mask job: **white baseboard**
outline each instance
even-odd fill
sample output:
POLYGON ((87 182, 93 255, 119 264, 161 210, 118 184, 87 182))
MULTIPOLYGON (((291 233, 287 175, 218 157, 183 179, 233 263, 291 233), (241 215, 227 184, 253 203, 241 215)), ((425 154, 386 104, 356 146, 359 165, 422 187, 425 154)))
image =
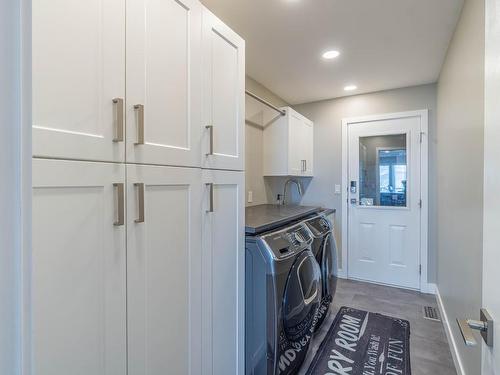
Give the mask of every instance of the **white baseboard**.
POLYGON ((437 287, 436 284, 432 283, 423 283, 421 286, 421 291, 422 293, 431 294, 436 294, 437 287))
POLYGON ((437 286, 435 286, 435 291, 438 307, 444 327, 450 348, 453 359, 458 375, 467 375, 464 368, 458 349, 458 347, 453 335, 451 328, 450 322, 443 303, 439 290, 437 286))
MULTIPOLYGON (((420 292, 428 294, 436 294, 437 287, 436 284, 432 283, 422 283, 420 292)), ((372 283, 380 285, 381 285, 400 288, 407 289, 407 288, 400 286, 390 285, 366 280, 362 280, 360 279, 357 281, 360 281, 372 283)), ((350 279, 347 274, 347 273, 342 270, 338 270, 337 277, 341 279, 350 279)), ((352 280, 357 280, 356 278, 352 278, 352 280)), ((413 291, 414 289, 409 288, 413 291)))
POLYGON ((340 269, 339 268, 337 275, 338 278, 344 279, 348 279, 347 274, 344 270, 340 269))

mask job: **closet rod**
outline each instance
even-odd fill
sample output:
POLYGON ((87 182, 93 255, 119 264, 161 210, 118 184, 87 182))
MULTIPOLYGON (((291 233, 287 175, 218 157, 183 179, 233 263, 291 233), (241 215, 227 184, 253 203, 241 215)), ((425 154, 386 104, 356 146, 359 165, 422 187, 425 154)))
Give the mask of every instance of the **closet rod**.
POLYGON ((282 110, 265 100, 261 98, 255 94, 247 90, 245 90, 245 93, 251 97, 255 99, 265 105, 271 108, 280 113, 281 116, 285 116, 286 115, 286 111, 284 110, 282 110))

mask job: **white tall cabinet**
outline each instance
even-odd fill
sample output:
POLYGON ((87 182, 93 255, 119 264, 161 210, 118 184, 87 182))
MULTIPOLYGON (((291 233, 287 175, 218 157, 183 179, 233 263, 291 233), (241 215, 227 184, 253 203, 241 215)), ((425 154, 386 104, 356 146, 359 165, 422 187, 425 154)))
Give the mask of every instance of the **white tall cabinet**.
POLYGON ((58 0, 33 0, 33 80, 34 84, 33 173, 33 370, 36 375, 157 375, 170 374, 205 375, 243 374, 244 268, 244 41, 196 0, 91 0, 83 3, 58 0))

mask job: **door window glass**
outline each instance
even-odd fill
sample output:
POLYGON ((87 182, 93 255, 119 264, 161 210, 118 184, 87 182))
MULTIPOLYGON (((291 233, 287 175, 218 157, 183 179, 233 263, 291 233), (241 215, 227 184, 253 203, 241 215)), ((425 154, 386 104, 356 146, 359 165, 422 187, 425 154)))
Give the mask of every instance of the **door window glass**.
POLYGON ((389 135, 362 137, 359 138, 359 204, 365 206, 389 206, 406 207, 407 203, 407 153, 406 134, 398 134, 396 135, 389 135))

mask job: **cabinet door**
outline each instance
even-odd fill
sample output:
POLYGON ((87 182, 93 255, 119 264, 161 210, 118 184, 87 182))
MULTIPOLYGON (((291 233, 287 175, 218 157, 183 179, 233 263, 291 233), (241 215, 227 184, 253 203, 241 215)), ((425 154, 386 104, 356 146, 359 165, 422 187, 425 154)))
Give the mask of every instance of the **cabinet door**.
POLYGON ((148 166, 128 166, 127 168, 128 210, 128 232, 127 236, 128 254, 128 351, 129 375, 191 374, 196 375, 201 373, 201 193, 201 169, 148 166))
POLYGON ((202 102, 201 39, 202 20, 200 3, 196 0, 127 0, 127 162, 183 166, 200 166, 200 145, 202 102))
POLYGON ((289 175, 296 176, 312 176, 313 166, 313 123, 303 116, 296 112, 288 108, 289 124, 289 148, 288 152, 289 156, 288 163, 289 175))
POLYGON ((237 172, 204 170, 203 175, 204 190, 203 199, 203 253, 202 286, 203 328, 202 332, 203 342, 203 374, 210 375, 244 375, 244 176, 243 172, 237 172))
POLYGON ((244 154, 245 78, 245 41, 223 23, 208 10, 203 8, 203 45, 204 93, 203 104, 204 112, 202 144, 202 164, 204 168, 244 170, 244 154))
POLYGON ((126 259, 124 218, 125 210, 123 196, 120 192, 125 178, 125 166, 116 164, 33 159, 33 247, 32 272, 33 372, 38 375, 113 375, 126 373, 126 259))
POLYGON ((306 134, 303 119, 297 115, 294 111, 288 109, 289 123, 289 138, 288 165, 289 175, 296 176, 304 175, 305 165, 304 161, 306 157, 305 149, 306 145, 306 134))
POLYGON ((125 94, 125 0, 97 0, 79 1, 57 0, 33 0, 32 34, 33 42, 32 52, 33 88, 33 156, 102 161, 124 161, 123 123, 123 101, 125 94))
POLYGON ((304 173, 303 171, 304 176, 313 176, 314 154, 314 126, 312 122, 306 120, 304 123, 304 158, 305 162, 304 169, 304 173))

